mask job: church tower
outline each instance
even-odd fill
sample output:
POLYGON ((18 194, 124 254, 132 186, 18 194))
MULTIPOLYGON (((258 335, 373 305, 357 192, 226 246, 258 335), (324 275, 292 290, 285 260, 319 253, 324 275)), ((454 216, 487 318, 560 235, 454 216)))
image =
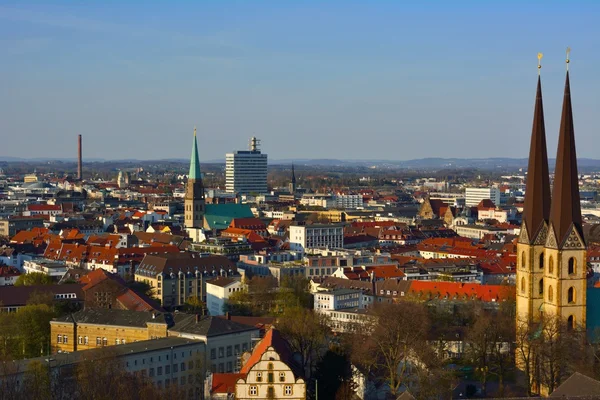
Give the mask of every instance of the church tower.
MULTIPOLYGON (((518 322, 530 323, 538 320, 544 299, 544 248, 548 231, 550 211, 550 187, 544 117, 540 75, 538 75, 537 90, 534 112, 526 186, 525 201, 520 235, 517 246, 517 287, 516 306, 518 322)), ((541 53, 537 58, 541 60, 541 53)), ((538 71, 541 66, 538 62, 538 71)))
POLYGON ((289 185, 289 190, 290 194, 294 195, 296 191, 296 180, 294 168, 294 166, 292 163, 292 172, 291 181, 289 185))
POLYGON ((567 69, 555 171, 554 178, 548 235, 545 246, 545 272, 544 276, 545 294, 544 313, 549 316, 555 316, 567 324, 568 328, 586 329, 586 279, 587 269, 586 246, 583 235, 575 141, 570 89, 569 73, 567 69))
POLYGON ((185 228, 195 228, 199 229, 203 228, 204 222, 205 205, 204 188, 203 186, 198 153, 196 132, 196 128, 194 128, 194 133, 193 144, 188 181, 186 186, 185 199, 184 203, 185 207, 185 228))

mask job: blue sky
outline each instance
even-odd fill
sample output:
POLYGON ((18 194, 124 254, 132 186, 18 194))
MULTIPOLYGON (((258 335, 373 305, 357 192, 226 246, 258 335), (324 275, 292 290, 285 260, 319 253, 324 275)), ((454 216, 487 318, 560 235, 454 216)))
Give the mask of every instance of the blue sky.
POLYGON ((271 159, 306 158, 371 159, 399 160, 426 157, 527 157, 535 89, 537 52, 544 52, 542 73, 549 155, 555 155, 564 77, 565 48, 571 46, 571 78, 578 156, 600 158, 596 116, 600 107, 600 54, 600 2, 442 1, 325 1, 103 1, 37 1, 0 1, 0 156, 35 157, 75 157, 77 133, 84 134, 84 157, 153 159, 189 157, 193 127, 198 127, 200 157, 204 160, 223 158, 225 152, 246 147, 249 137, 256 134, 271 159))

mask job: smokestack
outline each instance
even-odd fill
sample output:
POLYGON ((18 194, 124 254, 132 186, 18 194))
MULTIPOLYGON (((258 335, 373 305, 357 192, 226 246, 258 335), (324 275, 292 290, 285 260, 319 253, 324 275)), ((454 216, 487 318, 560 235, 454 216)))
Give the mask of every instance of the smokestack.
POLYGON ((82 180, 82 136, 80 133, 78 136, 78 161, 77 178, 78 180, 82 180))

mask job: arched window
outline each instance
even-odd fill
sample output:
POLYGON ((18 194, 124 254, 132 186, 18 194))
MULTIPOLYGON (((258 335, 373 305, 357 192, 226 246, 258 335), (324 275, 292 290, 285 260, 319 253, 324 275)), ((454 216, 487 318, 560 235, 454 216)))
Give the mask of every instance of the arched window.
POLYGON ((525 251, 523 251, 522 254, 521 264, 523 269, 527 268, 526 267, 526 258, 525 251))
POLYGON ((553 272, 554 267, 553 258, 554 257, 550 256, 548 266, 548 270, 549 274, 552 274, 553 272))
POLYGON ((543 278, 539 280, 539 294, 542 295, 543 295, 544 285, 543 278))
POLYGON ((553 300, 553 290, 552 286, 549 286, 548 289, 548 301, 552 302, 553 300))
POLYGON ((576 295, 574 287, 570 287, 568 290, 568 295, 567 297, 568 303, 575 303, 575 295, 576 295))
POLYGON ((571 257, 568 261, 568 274, 571 275, 576 273, 576 262, 575 258, 571 257))
POLYGON ((539 269, 543 270, 544 266, 544 253, 542 252, 539 257, 539 269))
POLYGON ((521 282, 521 292, 524 293, 525 293, 525 279, 526 278, 522 277, 521 282))
POLYGON ((567 329, 569 330, 573 330, 575 327, 575 322, 576 324, 575 317, 572 315, 570 315, 567 320, 567 329))

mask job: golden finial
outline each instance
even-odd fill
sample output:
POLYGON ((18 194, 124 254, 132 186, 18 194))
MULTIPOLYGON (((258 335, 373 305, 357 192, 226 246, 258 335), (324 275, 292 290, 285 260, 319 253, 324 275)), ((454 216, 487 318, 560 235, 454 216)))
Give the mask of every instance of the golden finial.
POLYGON ((196 125, 194 128, 194 137, 196 137, 196 125))
POLYGON ((537 65, 538 71, 538 75, 540 75, 541 71, 541 60, 543 57, 543 52, 542 54, 541 52, 537 54, 538 62, 538 67, 537 65))
POLYGON ((571 48, 569 47, 567 47, 566 54, 567 54, 566 59, 566 67, 567 71, 569 70, 570 56, 571 48))

